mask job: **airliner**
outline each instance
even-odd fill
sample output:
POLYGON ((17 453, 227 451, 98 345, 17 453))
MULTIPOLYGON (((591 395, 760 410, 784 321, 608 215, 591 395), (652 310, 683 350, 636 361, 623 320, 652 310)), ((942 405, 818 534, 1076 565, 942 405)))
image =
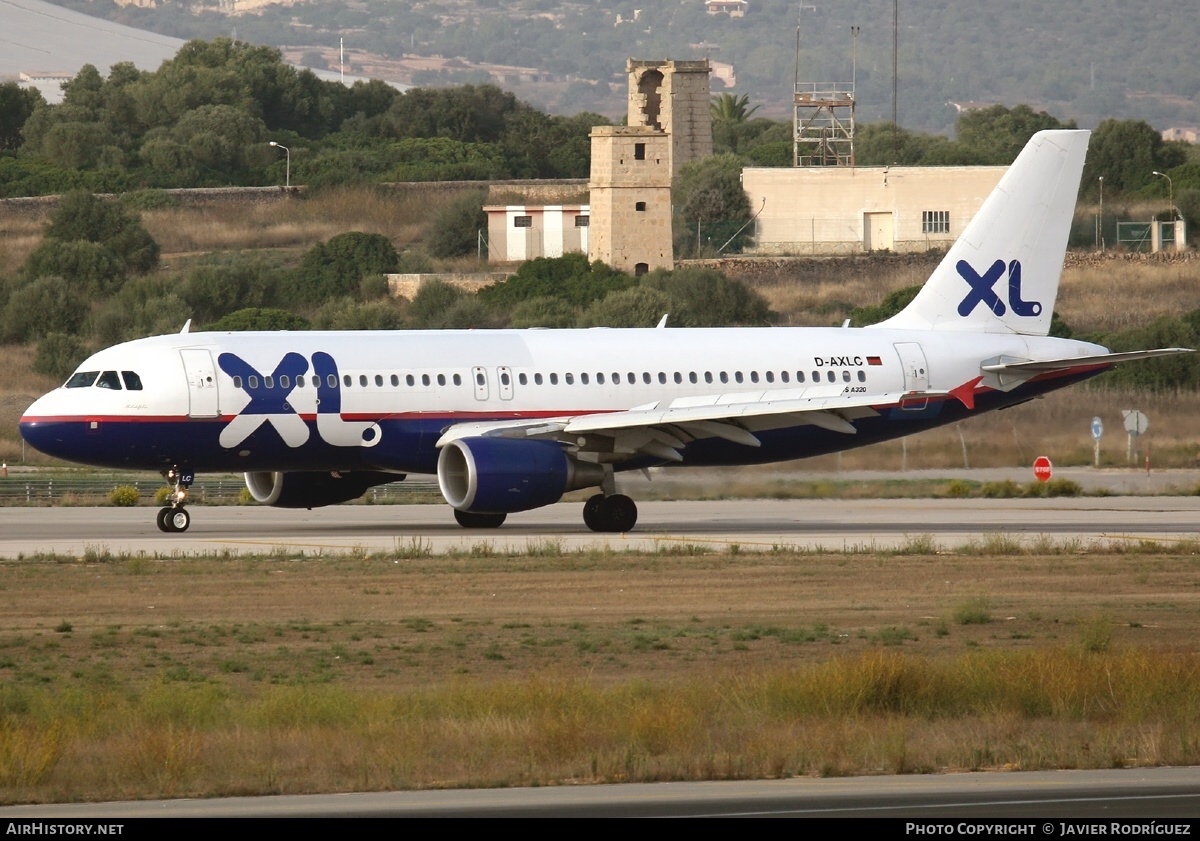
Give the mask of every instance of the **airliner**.
POLYGON ((638 520, 635 502, 617 489, 616 474, 663 465, 743 465, 799 459, 892 439, 1017 404, 1096 375, 1120 362, 1187 351, 1179 347, 1112 354, 1101 345, 1049 337, 1048 333, 1089 136, 1087 131, 1055 130, 1034 135, 907 308, 880 324, 863 327, 674 329, 625 329, 301 332, 188 332, 135 340, 94 353, 58 388, 32 403, 19 423, 27 442, 50 456, 99 467, 160 471, 172 488, 156 522, 165 533, 189 528, 188 489, 198 471, 242 472, 253 499, 272 506, 309 508, 352 501, 374 486, 402 480, 409 473, 433 474, 458 523, 467 528, 498 528, 508 515, 556 503, 570 490, 596 488, 581 512, 586 526, 596 532, 628 532, 638 520))

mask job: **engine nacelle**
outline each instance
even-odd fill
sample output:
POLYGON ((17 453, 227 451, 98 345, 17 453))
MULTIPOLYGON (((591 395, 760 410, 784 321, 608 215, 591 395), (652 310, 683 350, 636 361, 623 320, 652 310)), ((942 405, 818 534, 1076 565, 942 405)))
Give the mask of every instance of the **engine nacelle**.
POLYGON ((337 504, 353 500, 361 496, 371 487, 405 479, 404 475, 373 471, 358 471, 343 473, 298 471, 294 472, 256 472, 244 474, 247 488, 257 502, 281 508, 311 508, 337 504))
POLYGON ((437 469, 439 485, 445 500, 457 510, 484 513, 509 513, 533 509, 555 503, 568 491, 601 484, 604 476, 603 469, 598 465, 578 462, 567 455, 560 444, 552 441, 473 437, 451 441, 441 448, 437 469))

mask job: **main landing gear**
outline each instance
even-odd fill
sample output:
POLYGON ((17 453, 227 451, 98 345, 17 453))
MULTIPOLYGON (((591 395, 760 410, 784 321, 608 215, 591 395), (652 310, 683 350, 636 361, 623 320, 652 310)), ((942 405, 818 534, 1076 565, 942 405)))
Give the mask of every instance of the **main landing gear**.
POLYGON ((159 510, 156 521, 159 529, 164 532, 171 533, 186 531, 190 525, 190 514, 185 510, 184 505, 187 497, 188 489, 194 480, 194 474, 190 471, 182 471, 177 467, 172 467, 163 474, 167 481, 173 486, 173 490, 167 497, 169 505, 159 510))
POLYGON ((623 533, 632 530, 637 520, 637 510, 635 502, 627 496, 620 494, 606 495, 601 493, 590 497, 584 505, 583 518, 585 525, 594 532, 623 533))

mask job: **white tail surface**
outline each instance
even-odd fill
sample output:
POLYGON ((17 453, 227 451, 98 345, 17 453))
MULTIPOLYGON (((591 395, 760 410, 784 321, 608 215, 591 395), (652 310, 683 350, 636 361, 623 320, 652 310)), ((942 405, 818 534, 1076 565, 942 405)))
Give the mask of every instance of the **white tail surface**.
POLYGON ((1035 133, 913 301, 902 312, 876 326, 889 328, 1048 335, 1090 133, 1083 130, 1054 130, 1035 133))

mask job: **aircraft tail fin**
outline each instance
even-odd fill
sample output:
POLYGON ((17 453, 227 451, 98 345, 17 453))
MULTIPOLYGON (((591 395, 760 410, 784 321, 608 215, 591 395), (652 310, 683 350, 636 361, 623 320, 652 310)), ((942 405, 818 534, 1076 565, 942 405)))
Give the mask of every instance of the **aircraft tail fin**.
POLYGON ((1033 136, 908 307, 877 326, 892 328, 1048 335, 1090 133, 1084 130, 1047 130, 1033 136))

